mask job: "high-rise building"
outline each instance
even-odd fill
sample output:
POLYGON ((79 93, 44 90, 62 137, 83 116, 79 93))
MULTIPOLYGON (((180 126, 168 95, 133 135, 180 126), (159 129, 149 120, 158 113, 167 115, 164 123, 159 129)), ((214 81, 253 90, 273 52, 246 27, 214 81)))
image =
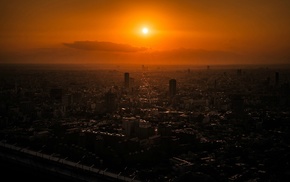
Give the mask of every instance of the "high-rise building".
POLYGON ((125 73, 124 74, 124 82, 125 88, 129 88, 129 84, 130 80, 129 73, 127 72, 125 73))
POLYGON ((124 135, 127 137, 131 137, 135 135, 136 133, 136 129, 138 126, 138 119, 134 117, 123 117, 122 122, 122 127, 124 131, 124 135))
POLYGON ((105 94, 105 103, 106 111, 108 112, 112 112, 116 109, 117 105, 116 101, 117 97, 117 95, 110 90, 110 91, 105 94))
POLYGON ((150 137, 154 135, 154 128, 152 127, 150 122, 146 121, 141 119, 140 121, 139 119, 139 127, 138 125, 137 130, 138 132, 136 133, 138 138, 141 139, 145 139, 150 137))
POLYGON ((176 80, 174 79, 170 79, 169 82, 169 96, 172 97, 176 95, 176 80))

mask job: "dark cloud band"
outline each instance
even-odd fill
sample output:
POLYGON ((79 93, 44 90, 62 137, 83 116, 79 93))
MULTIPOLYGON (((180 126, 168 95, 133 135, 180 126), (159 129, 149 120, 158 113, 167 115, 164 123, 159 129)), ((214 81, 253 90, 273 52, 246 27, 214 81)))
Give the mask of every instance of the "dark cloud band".
POLYGON ((109 42, 90 41, 76 41, 72 43, 64 43, 63 45, 67 46, 68 47, 77 49, 86 50, 102 51, 117 52, 133 52, 144 51, 148 49, 144 47, 135 47, 125 44, 120 44, 109 42))

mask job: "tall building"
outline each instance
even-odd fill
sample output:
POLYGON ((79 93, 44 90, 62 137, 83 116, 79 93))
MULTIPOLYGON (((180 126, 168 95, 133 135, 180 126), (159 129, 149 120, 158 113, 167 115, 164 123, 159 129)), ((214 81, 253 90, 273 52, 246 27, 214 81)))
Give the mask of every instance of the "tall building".
POLYGON ((170 79, 169 82, 169 96, 172 97, 176 95, 176 80, 174 79, 170 79))
POLYGON ((136 133, 136 129, 138 126, 138 119, 134 117, 123 117, 122 120, 122 127, 124 131, 124 135, 127 137, 131 137, 135 135, 136 133))
POLYGON ((137 128, 137 133, 136 133, 138 138, 141 139, 146 139, 154 135, 155 131, 154 133, 154 128, 152 127, 150 122, 146 121, 141 119, 139 122, 139 126, 137 128))
POLYGON ((113 112, 117 107, 117 103, 116 98, 117 100, 117 95, 110 90, 110 91, 105 94, 105 103, 106 111, 109 112, 113 112))
POLYGON ((129 88, 129 84, 130 80, 129 73, 127 72, 125 73, 124 74, 124 82, 125 88, 129 88))

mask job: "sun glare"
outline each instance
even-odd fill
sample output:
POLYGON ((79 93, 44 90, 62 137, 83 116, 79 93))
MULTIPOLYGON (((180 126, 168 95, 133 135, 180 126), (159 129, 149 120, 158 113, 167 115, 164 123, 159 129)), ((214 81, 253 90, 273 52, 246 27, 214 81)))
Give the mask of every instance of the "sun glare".
POLYGON ((144 34, 148 34, 149 31, 148 28, 144 27, 142 30, 143 35, 144 34))

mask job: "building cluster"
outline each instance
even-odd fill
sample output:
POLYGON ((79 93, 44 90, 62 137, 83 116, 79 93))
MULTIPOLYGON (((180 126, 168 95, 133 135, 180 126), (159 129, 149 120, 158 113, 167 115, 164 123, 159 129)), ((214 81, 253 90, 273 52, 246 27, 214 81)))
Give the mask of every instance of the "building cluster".
POLYGON ((255 68, 217 68, 208 66, 203 69, 149 69, 143 65, 141 70, 45 70, 24 70, 14 69, 1 71, 0 82, 0 141, 49 154, 57 154, 61 158, 100 168, 142 181, 181 181, 188 180, 229 181, 263 181, 289 179, 290 164, 289 146, 290 88, 289 84, 290 76, 289 70, 285 69, 255 68))

